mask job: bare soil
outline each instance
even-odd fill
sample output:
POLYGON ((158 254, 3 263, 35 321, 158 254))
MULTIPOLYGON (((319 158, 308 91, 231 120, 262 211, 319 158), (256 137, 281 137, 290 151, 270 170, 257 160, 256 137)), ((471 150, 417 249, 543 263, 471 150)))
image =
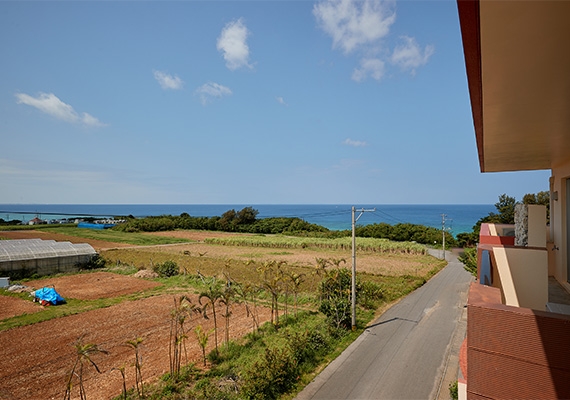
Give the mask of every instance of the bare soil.
POLYGON ((32 297, 30 300, 26 300, 15 297, 5 296, 0 296, 0 320, 2 320, 16 316, 24 314, 31 314, 42 310, 42 306, 37 303, 32 302, 32 297))
POLYGON ((26 285, 38 289, 44 287, 54 287, 59 294, 65 298, 71 298, 85 300, 92 300, 100 298, 110 298, 139 292, 159 286, 160 283, 107 272, 96 272, 60 277, 35 280, 26 282, 26 285))
MULTIPOLYGON (((168 346, 170 321, 170 312, 174 304, 173 295, 160 295, 135 301, 126 301, 110 307, 86 312, 0 332, 0 348, 2 352, 0 359, 0 379, 3 389, 0 393, 0 399, 59 399, 63 397, 69 372, 75 360, 74 345, 80 337, 84 343, 93 343, 108 351, 108 355, 100 354, 92 356, 102 373, 98 374, 91 365, 85 365, 84 380, 87 394, 89 399, 109 399, 120 394, 122 389, 122 378, 117 368, 125 366, 127 375, 127 387, 134 387, 134 352, 124 342, 140 337, 144 339, 141 348, 143 359, 142 371, 145 382, 154 381, 169 370, 168 346)), ((141 281, 142 286, 151 283, 134 278, 122 277, 107 272, 50 279, 64 294, 69 287, 69 293, 90 293, 90 298, 116 296, 116 287, 127 283, 135 287, 134 281, 141 281), (78 278, 77 282, 71 283, 68 278, 78 278), (100 289, 93 290, 94 282, 100 289), (93 281, 85 277, 97 278, 93 281), (109 288, 109 293, 105 292, 104 288, 109 288)), ((235 305, 231 319, 230 338, 241 337, 252 329, 251 317, 247 317, 243 306, 235 305)), ((188 361, 202 366, 201 350, 190 332, 187 345, 188 361)), ((186 325, 191 329, 200 324, 207 330, 213 328, 213 319, 206 320, 197 314, 186 325)), ((218 335, 220 343, 225 334, 223 319, 218 321, 218 335)), ((269 320, 269 310, 260 308, 260 320, 265 321, 269 320)), ((214 336, 209 340, 208 351, 214 347, 214 336)), ((78 398, 78 391, 74 390, 73 397, 78 398)), ((8 297, 0 296, 2 303, 8 297)), ((198 303, 194 295, 193 302, 198 303)), ((6 302, 12 304, 13 299, 6 302)))

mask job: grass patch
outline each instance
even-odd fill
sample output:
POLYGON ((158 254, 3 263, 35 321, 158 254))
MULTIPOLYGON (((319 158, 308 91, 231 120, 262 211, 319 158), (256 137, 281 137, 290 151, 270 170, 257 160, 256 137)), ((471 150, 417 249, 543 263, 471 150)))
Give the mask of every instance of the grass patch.
POLYGON ((179 238, 158 236, 149 234, 139 233, 131 233, 112 230, 108 229, 100 230, 89 229, 66 226, 60 226, 52 227, 48 226, 47 228, 43 228, 44 231, 83 238, 119 243, 123 243, 135 245, 146 246, 166 244, 187 243, 191 242, 190 240, 179 238))
POLYGON ((191 372, 182 379, 174 380, 167 374, 156 384, 148 388, 147 393, 151 398, 188 399, 291 399, 325 366, 349 346, 358 336, 373 316, 371 313, 360 314, 358 320, 359 327, 356 332, 346 331, 330 331, 322 314, 315 312, 304 312, 295 317, 283 318, 279 330, 269 323, 264 324, 258 331, 249 334, 239 340, 221 346, 219 352, 212 351, 208 356, 212 367, 208 370, 200 370, 190 366, 191 372))

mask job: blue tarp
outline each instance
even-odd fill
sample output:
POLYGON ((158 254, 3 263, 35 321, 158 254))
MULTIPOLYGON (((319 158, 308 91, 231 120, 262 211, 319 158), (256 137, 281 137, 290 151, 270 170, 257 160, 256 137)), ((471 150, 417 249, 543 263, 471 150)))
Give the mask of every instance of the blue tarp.
POLYGON ((79 228, 83 228, 101 230, 110 228, 116 225, 117 224, 111 224, 93 223, 81 222, 76 226, 79 228))
POLYGON ((36 290, 34 295, 39 301, 43 301, 51 303, 52 305, 56 305, 65 303, 65 299, 58 294, 54 288, 45 287, 40 289, 36 290))

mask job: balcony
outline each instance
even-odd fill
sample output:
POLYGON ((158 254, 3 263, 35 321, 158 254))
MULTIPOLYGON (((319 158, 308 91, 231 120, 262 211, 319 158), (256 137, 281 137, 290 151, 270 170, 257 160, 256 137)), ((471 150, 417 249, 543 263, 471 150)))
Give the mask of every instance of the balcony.
POLYGON ((462 378, 459 387, 460 398, 476 399, 523 398, 543 399, 550 398, 570 398, 570 294, 552 277, 548 277, 549 252, 546 247, 546 219, 541 210, 533 207, 524 222, 526 231, 521 234, 520 226, 483 224, 481 228, 480 243, 478 249, 478 279, 470 287, 467 309, 467 337, 462 348, 460 359, 462 378), (524 242, 521 246, 521 235, 524 242))
POLYGON ((468 308, 467 337, 462 358, 466 358, 467 363, 463 362, 463 374, 466 378, 463 396, 469 399, 529 398, 536 399, 570 398, 570 339, 570 315, 566 315, 506 305, 503 303, 500 289, 472 282, 469 293, 468 308))

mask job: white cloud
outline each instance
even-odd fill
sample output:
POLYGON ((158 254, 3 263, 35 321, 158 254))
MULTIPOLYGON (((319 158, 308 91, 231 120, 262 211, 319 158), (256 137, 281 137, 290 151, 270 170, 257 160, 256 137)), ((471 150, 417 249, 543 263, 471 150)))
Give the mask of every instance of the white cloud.
POLYGON ((415 38, 407 36, 400 37, 401 42, 392 51, 387 43, 391 27, 396 21, 396 3, 392 0, 321 0, 313 6, 313 13, 320 28, 333 39, 333 49, 341 49, 346 56, 355 52, 360 59, 360 66, 354 69, 351 78, 357 82, 362 82, 369 77, 379 82, 386 75, 386 66, 392 65, 413 75, 416 73, 416 69, 426 64, 434 52, 434 46, 428 45, 422 49, 418 44, 415 38))
POLYGON ((201 103, 205 105, 212 101, 232 94, 232 92, 229 88, 224 86, 217 83, 209 82, 197 88, 195 92, 199 95, 201 103))
POLYGON ((27 94, 21 93, 16 94, 17 102, 19 104, 25 104, 34 107, 43 112, 56 118, 67 122, 83 124, 89 126, 97 127, 106 126, 95 117, 85 112, 80 115, 74 110, 72 106, 63 102, 56 96, 52 93, 45 93, 41 92, 36 98, 27 94))
POLYGON ((175 75, 173 76, 168 74, 161 71, 154 71, 153 73, 155 78, 160 85, 162 89, 168 90, 169 89, 174 90, 178 90, 182 88, 184 83, 181 78, 175 75))
POLYGON ((433 55, 435 50, 432 45, 428 45, 422 50, 415 39, 414 37, 402 36, 403 44, 397 45, 391 57, 391 62, 394 64, 399 66, 402 70, 409 71, 414 75, 417 68, 426 64, 431 56, 433 55))
POLYGON ((277 96, 279 97, 276 97, 277 102, 282 105, 287 106, 289 105, 285 102, 285 101, 283 97, 277 96))
POLYGON ((85 112, 81 114, 81 118, 80 119, 82 123, 89 126, 98 127, 106 126, 106 124, 101 123, 97 118, 85 112))
POLYGON ((364 141, 353 140, 349 138, 347 138, 343 143, 344 145, 356 147, 363 147, 368 146, 368 143, 364 141))
POLYGON ((313 8, 313 13, 319 25, 323 31, 333 38, 333 48, 339 47, 347 54, 365 45, 375 44, 388 35, 391 26, 396 20, 394 1, 372 0, 357 1, 347 0, 327 0, 317 3, 313 8))
POLYGON ((251 34, 243 22, 241 18, 226 24, 217 40, 217 48, 222 54, 226 62, 226 66, 231 70, 235 70, 245 66, 249 68, 253 67, 249 64, 249 57, 250 53, 249 48, 246 42, 247 38, 251 34))
POLYGON ((380 81, 384 75, 385 69, 385 64, 382 60, 375 58, 367 59, 369 58, 363 58, 360 62, 360 68, 355 68, 352 75, 352 79, 358 82, 362 82, 369 76, 378 81, 380 81))

